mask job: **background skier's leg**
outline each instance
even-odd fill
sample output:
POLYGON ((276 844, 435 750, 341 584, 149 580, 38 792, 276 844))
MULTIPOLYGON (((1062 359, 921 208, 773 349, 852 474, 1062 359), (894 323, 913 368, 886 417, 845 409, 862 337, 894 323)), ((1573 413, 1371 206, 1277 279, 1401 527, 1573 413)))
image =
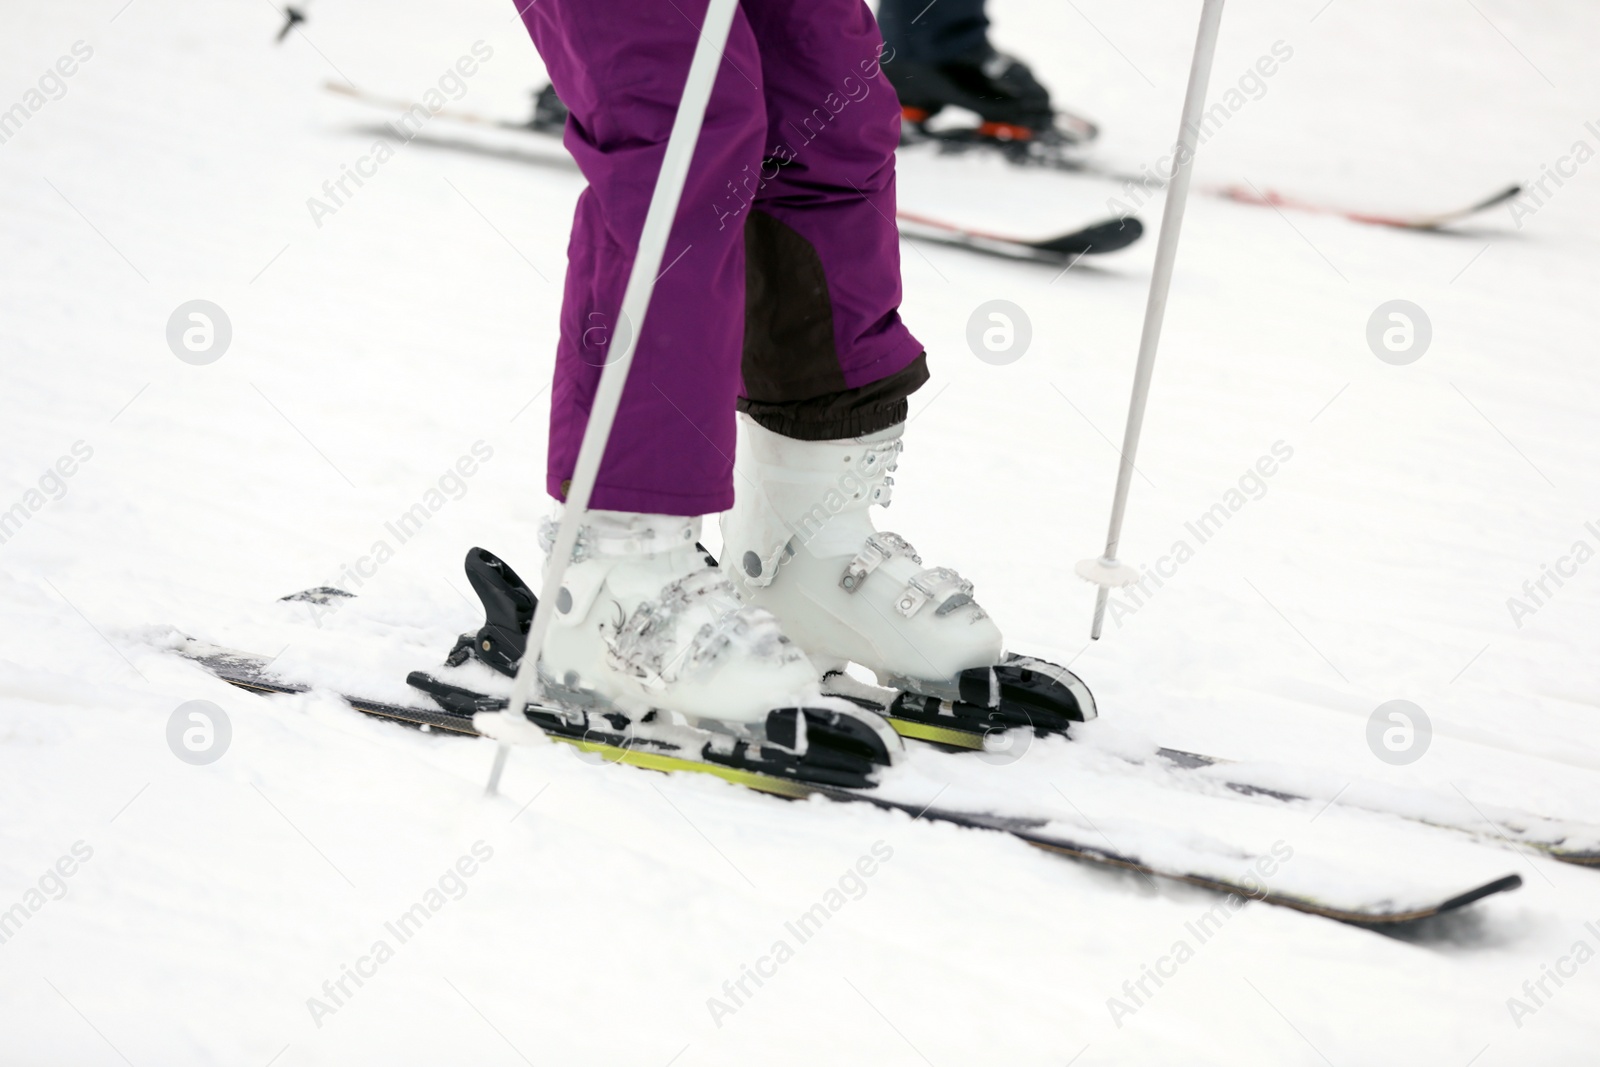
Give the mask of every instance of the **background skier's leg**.
MULTIPOLYGON (((879 18, 887 48, 884 59, 885 71, 893 83, 909 121, 919 124, 951 105, 974 112, 987 122, 1038 131, 1052 128, 1055 121, 1048 93, 1022 61, 996 52, 989 40, 990 24, 985 11, 986 0, 881 0, 879 18)), ((1016 129, 985 128, 982 132, 989 136, 1019 137, 1016 129)))
MULTIPOLYGON (((684 515, 718 512, 732 504, 733 407, 737 392, 744 278, 743 218, 731 183, 759 167, 763 129, 761 60, 743 14, 736 15, 650 308, 591 504, 602 509, 684 515)), ((564 498, 602 367, 628 325, 618 321, 623 292, 706 6, 705 0, 663 4, 632 0, 598 5, 577 0, 542 0, 525 8, 523 18, 571 115, 564 140, 590 184, 579 200, 573 226, 552 402, 547 487, 552 496, 564 498)))
POLYGON ((899 59, 922 63, 939 63, 964 56, 986 43, 989 24, 985 11, 986 0, 941 0, 931 4, 926 0, 880 0, 878 19, 887 48, 886 59, 899 59))

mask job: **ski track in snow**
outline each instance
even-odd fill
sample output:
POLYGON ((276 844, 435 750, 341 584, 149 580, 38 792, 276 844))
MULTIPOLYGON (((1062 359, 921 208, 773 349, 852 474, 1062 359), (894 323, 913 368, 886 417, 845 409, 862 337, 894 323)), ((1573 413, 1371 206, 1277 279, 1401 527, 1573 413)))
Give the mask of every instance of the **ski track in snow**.
MULTIPOLYGON (((1161 820, 1262 852, 1281 839, 1307 859, 1354 853, 1404 886, 1454 870, 1522 874, 1524 888, 1395 937, 1252 904, 1219 920, 1217 895, 1060 861, 1003 838, 825 802, 785 803, 712 781, 589 765, 556 745, 516 751, 500 800, 481 799, 491 747, 363 719, 324 694, 268 700, 237 692, 153 647, 173 630, 326 670, 328 683, 403 696, 403 668, 433 664, 476 614, 459 562, 472 543, 534 570, 549 378, 568 221, 582 182, 554 142, 433 122, 317 226, 305 203, 370 152, 383 115, 321 91, 327 77, 418 98, 480 39, 493 48, 458 106, 520 118, 541 68, 508 3, 325 4, 280 48, 270 5, 100 0, 16 11, 1 45, 0 114, 81 40, 93 55, 0 146, 1 512, 66 456, 72 471, 0 546, 6 641, 0 660, 0 918, 23 907, 0 943, 0 1057, 6 1064, 727 1063, 1575 1064, 1593 1061, 1600 962, 1525 993, 1581 942, 1600 951, 1600 874, 1335 807, 1326 812, 1144 789, 1093 754, 1041 742, 1008 767, 917 750, 915 771, 1138 842, 1140 821, 1161 820), (163 336, 174 307, 213 300, 232 319, 233 347, 209 367, 179 363, 163 336), (222 705, 234 736, 219 762, 189 767, 167 749, 168 717, 191 698, 222 705), (340 577, 382 539, 394 552, 323 625, 278 596, 340 577), (480 443, 479 462, 403 544, 389 528, 480 443), (842 904, 803 942, 786 924, 829 901, 842 904), (430 899, 440 904, 403 942, 385 926, 430 899)), ((1191 201, 1121 555, 1151 565, 1185 538, 1196 551, 1156 593, 1087 646, 1092 593, 1071 567, 1100 548, 1161 203, 1141 207, 1152 234, 1132 251, 1056 271, 905 244, 906 319, 928 346, 936 380, 917 396, 890 526, 972 578, 1015 649, 1067 661, 1093 684, 1104 714, 1088 740, 1145 737, 1331 783, 1358 780, 1600 824, 1599 563, 1587 562, 1518 627, 1505 603, 1600 525, 1592 338, 1600 164, 1587 163, 1520 227, 1500 208, 1443 235, 1409 234, 1196 197, 1191 201), (1032 319, 1033 347, 1009 367, 980 363, 964 347, 967 316, 994 297, 1017 302, 1032 319), (1435 737, 1421 761, 1391 768, 1366 748, 1367 717, 1395 697, 1425 708, 1435 737), (1411 366, 1384 365, 1365 346, 1367 316, 1399 297, 1431 316, 1433 347, 1411 366), (1185 530, 1281 440, 1294 454, 1204 545, 1185 530)), ((1213 101, 1281 39, 1294 53, 1201 149, 1196 186, 1239 181, 1371 210, 1444 209, 1539 172, 1592 133, 1598 17, 1590 5, 1238 1, 1225 13, 1213 101)), ((996 3, 995 35, 1105 129, 1105 158, 1135 168, 1160 156, 1175 124, 1198 4, 996 3)), ((1116 188, 1100 181, 907 154, 899 178, 904 206, 1041 237, 1102 216, 1116 188)))

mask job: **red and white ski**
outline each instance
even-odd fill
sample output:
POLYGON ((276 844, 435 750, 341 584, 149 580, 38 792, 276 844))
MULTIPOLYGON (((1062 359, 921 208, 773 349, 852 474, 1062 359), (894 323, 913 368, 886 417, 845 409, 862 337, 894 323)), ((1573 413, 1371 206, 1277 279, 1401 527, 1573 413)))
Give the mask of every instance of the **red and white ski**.
POLYGON ((1210 194, 1241 203, 1336 216, 1356 222, 1410 230, 1438 230, 1515 198, 1523 190, 1519 184, 1512 184, 1481 200, 1461 208, 1432 214, 1398 215, 1364 212, 1292 198, 1271 190, 1259 190, 1249 185, 1233 185, 1217 187, 1206 190, 1210 194))
MULTIPOLYGON (((1135 174, 1081 155, 1081 146, 1070 144, 1049 144, 975 136, 975 130, 937 131, 919 130, 902 141, 902 147, 931 143, 942 154, 963 154, 975 151, 989 151, 1020 167, 1040 167, 1101 178, 1151 192, 1164 186, 1166 182, 1147 173, 1135 174)), ((1476 202, 1453 210, 1423 214, 1390 214, 1356 210, 1291 196, 1243 183, 1195 189, 1204 194, 1247 204, 1341 217, 1354 222, 1411 230, 1439 230, 1517 197, 1523 187, 1513 183, 1476 202)))

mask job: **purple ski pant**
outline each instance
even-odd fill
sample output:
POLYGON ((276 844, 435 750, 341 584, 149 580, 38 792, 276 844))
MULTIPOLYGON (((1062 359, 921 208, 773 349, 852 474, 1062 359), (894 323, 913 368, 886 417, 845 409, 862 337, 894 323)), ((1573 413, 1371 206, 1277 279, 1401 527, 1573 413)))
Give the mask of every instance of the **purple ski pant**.
MULTIPOLYGON (((863 0, 745 0, 736 15, 591 504, 604 509, 694 516, 731 508, 736 400, 803 401, 876 382, 907 368, 923 351, 897 315, 901 292, 895 209, 894 152, 899 136, 899 105, 878 64, 883 42, 863 0), (750 330, 746 331, 746 222, 755 218, 766 261, 784 261, 751 288, 750 330)), ((561 99, 571 111, 564 141, 589 183, 576 205, 552 394, 547 489, 564 500, 691 59, 708 0, 519 0, 523 18, 561 99)))

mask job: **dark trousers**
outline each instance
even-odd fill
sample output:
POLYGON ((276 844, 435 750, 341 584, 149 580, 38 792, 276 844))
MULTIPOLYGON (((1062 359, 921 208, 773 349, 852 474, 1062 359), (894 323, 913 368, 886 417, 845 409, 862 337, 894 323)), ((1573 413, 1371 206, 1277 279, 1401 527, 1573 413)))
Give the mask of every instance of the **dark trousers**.
POLYGON ((986 41, 989 23, 985 14, 985 0, 919 0, 880 0, 878 18, 884 39, 890 51, 885 55, 915 63, 936 64, 951 61, 967 55, 986 41))

